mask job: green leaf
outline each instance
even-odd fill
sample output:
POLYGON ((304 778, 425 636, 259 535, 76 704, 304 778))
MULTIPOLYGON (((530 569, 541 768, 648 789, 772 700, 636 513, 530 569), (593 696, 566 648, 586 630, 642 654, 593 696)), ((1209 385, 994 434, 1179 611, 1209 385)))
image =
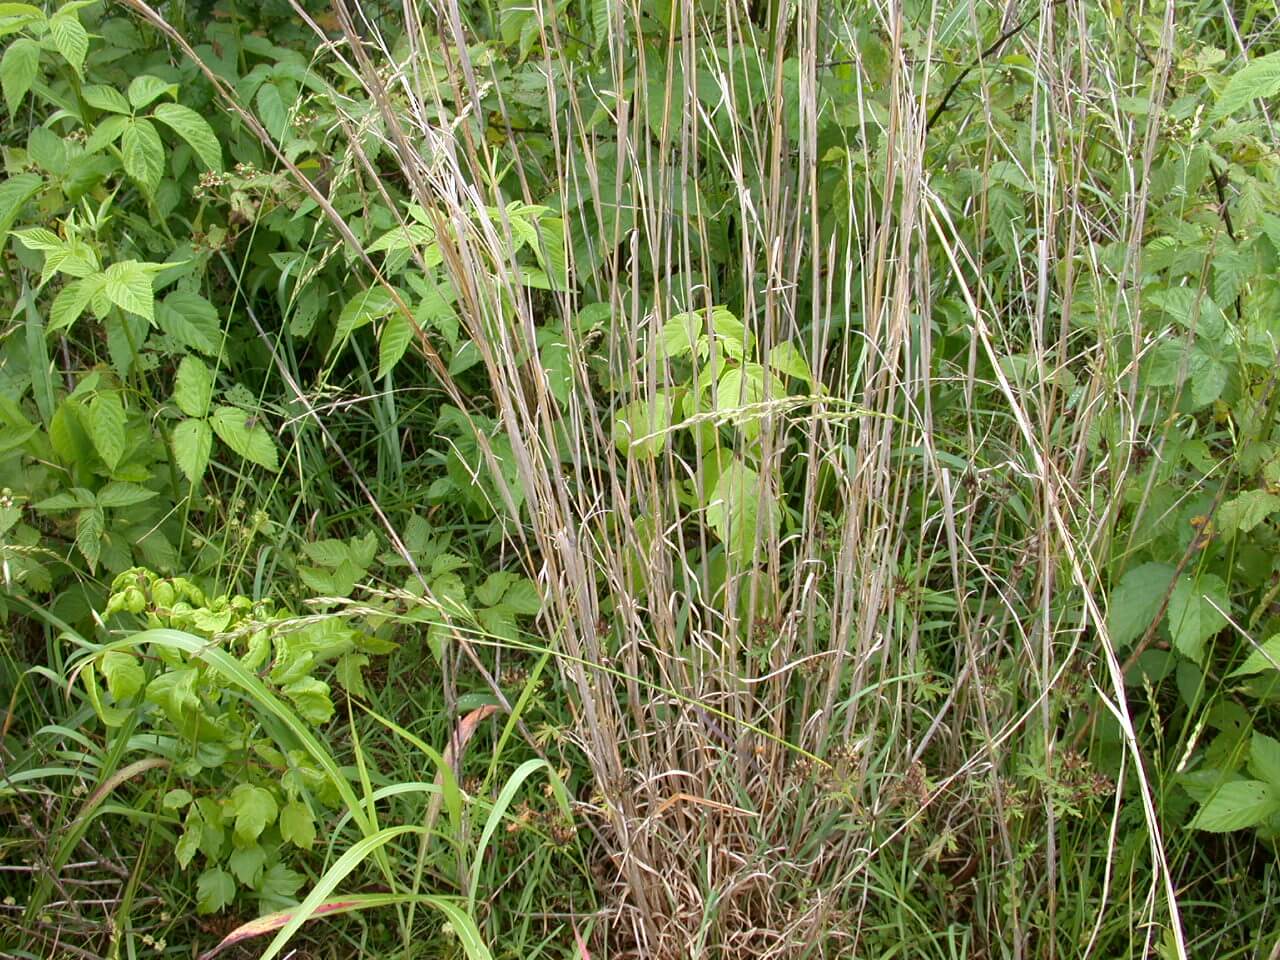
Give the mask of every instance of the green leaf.
POLYGON ((77 73, 82 75, 84 61, 88 51, 89 41, 88 33, 74 13, 59 11, 48 21, 49 32, 57 51, 77 73))
POLYGON ((83 87, 81 93, 85 101, 94 108, 105 112, 128 116, 132 112, 129 102, 123 94, 113 87, 101 84, 90 84, 83 87))
POLYGON ((1280 741, 1255 731, 1252 735, 1249 766, 1250 773, 1261 780, 1267 782, 1275 791, 1280 791, 1280 741))
POLYGON ((13 41, 0 59, 0 83, 5 101, 11 115, 15 115, 23 99, 31 87, 39 72, 40 47, 34 40, 24 37, 13 41))
POLYGON ((612 434, 615 445, 624 455, 644 459, 652 458, 665 448, 670 432, 673 403, 667 391, 658 391, 652 402, 645 400, 636 401, 626 406, 615 419, 612 434))
POLYGON ((214 387, 213 373, 203 361, 189 354, 181 362, 175 376, 173 398, 178 407, 189 417, 202 418, 206 416, 212 402, 214 387))
POLYGON ((85 488, 75 487, 69 491, 57 494, 42 500, 34 504, 35 509, 41 511, 57 511, 69 509, 80 509, 94 506, 97 501, 93 493, 85 488))
POLYGON ((1186 575, 1180 578, 1174 588, 1167 611, 1167 620, 1175 647, 1185 656, 1197 662, 1202 662, 1204 643, 1219 632, 1228 622, 1222 611, 1230 610, 1225 582, 1215 575, 1204 574, 1197 577, 1186 575))
POLYGON ((91 404, 89 410, 89 426, 91 438, 99 454, 110 469, 114 470, 118 465, 125 451, 126 431, 126 414, 118 391, 111 391, 97 394, 91 404))
POLYGON ((212 448, 213 432, 208 422, 201 419, 188 419, 181 422, 172 432, 172 438, 175 459, 179 468, 191 484, 195 485, 201 479, 208 463, 212 448))
POLYGON ((266 852, 257 842, 249 845, 235 849, 227 860, 227 864, 231 871, 244 887, 255 888, 261 878, 266 862, 266 852))
POLYGON ((266 82, 258 89, 255 99, 257 105, 259 118, 267 131, 276 141, 283 141, 289 125, 288 111, 284 104, 279 88, 274 83, 266 82))
POLYGON ((44 23, 46 19, 45 15, 40 8, 28 3, 12 2, 0 3, 0 36, 4 36, 21 30, 34 23, 44 23))
POLYGON ((1280 793, 1267 783, 1259 781, 1237 781, 1224 784, 1203 805, 1189 824, 1190 828, 1219 833, 1234 831, 1258 825, 1280 810, 1280 793))
POLYGON ((132 121, 131 117, 113 114, 102 119, 97 125, 86 141, 84 148, 87 155, 95 154, 119 140, 125 129, 129 127, 132 121))
POLYGON ((1240 110, 1256 99, 1274 96, 1280 89, 1280 52, 1254 59, 1233 74, 1219 96, 1214 112, 1215 118, 1220 118, 1240 110))
POLYGON ((1108 629, 1112 643, 1118 648, 1125 648, 1143 635, 1155 617, 1173 580, 1174 567, 1160 563, 1146 563, 1127 571, 1108 599, 1108 629))
POLYGON ((743 563, 749 563, 758 547, 780 528, 781 512, 772 495, 765 489, 763 479, 742 460, 735 457, 720 474, 706 510, 707 521, 725 545, 727 553, 743 563))
POLYGON ((198 807, 193 805, 189 809, 184 822, 184 830, 175 847, 175 856, 180 867, 184 869, 189 865, 195 854, 200 848, 203 831, 203 821, 198 807))
POLYGON ((667 357, 676 358, 692 352, 701 337, 703 328, 701 315, 696 312, 686 312, 672 317, 663 327, 661 337, 662 350, 667 357))
POLYGON ((26 173, 11 177, 0 183, 0 238, 6 236, 25 205, 40 189, 44 184, 44 179, 37 173, 26 173))
POLYGON ((165 153, 163 144, 153 124, 145 118, 134 118, 124 127, 121 139, 121 151, 125 172, 139 183, 148 194, 154 194, 164 173, 165 153))
POLYGON ((161 103, 153 111, 152 116, 169 127, 189 145, 206 168, 216 172, 222 172, 222 154, 220 144, 211 126, 201 115, 188 107, 175 103, 161 103))
POLYGON ((176 95, 179 87, 175 84, 167 82, 153 75, 145 74, 136 77, 130 82, 127 93, 129 102, 135 110, 145 107, 160 97, 167 95, 171 96, 176 95))
POLYGON ((275 822, 278 810, 277 802, 271 792, 259 786, 241 783, 235 787, 231 795, 230 808, 235 817, 234 834, 239 843, 246 844, 255 841, 265 828, 275 822))
POLYGON ((210 867, 201 874, 197 881, 197 913, 206 914, 218 912, 231 903, 235 894, 235 880, 231 874, 217 867, 210 867))
POLYGON ((221 333, 217 308, 200 294, 184 290, 173 290, 156 307, 156 320, 160 329, 184 346, 209 355, 217 355, 221 333))
POLYGON ((159 265, 141 263, 135 260, 127 260, 111 264, 104 272, 103 290, 110 302, 123 309, 144 318, 149 322, 154 322, 154 305, 153 278, 159 265))
POLYGON ((774 372, 780 375, 793 377, 805 381, 811 388, 814 384, 813 375, 807 362, 795 345, 790 342, 782 342, 775 345, 769 352, 768 365, 774 372))
POLYGON ((277 448, 269 432, 253 417, 236 407, 222 406, 215 409, 209 422, 217 436, 235 452, 244 458, 272 472, 278 468, 277 448))
POLYGON ((1280 511, 1280 497, 1263 490, 1251 490, 1240 494, 1220 506, 1216 519, 1216 525, 1221 533, 1228 535, 1240 532, 1248 532, 1273 514, 1280 511))
POLYGON ((316 835, 315 819, 309 807, 303 803, 295 801, 286 805, 279 813, 279 830, 282 838, 300 848, 308 849, 313 845, 316 835))
POLYGON ((162 808, 166 810, 177 810, 185 808, 192 802, 193 798, 192 794, 188 790, 181 788, 175 788, 168 791, 162 799, 162 808))
POLYGON ((87 562, 91 573, 95 572, 101 554, 102 538, 105 531, 105 522, 102 510, 95 506, 81 510, 77 516, 76 529, 76 545, 87 562))
POLYGON ((413 337, 412 325, 402 312, 396 310, 387 319, 383 326, 379 342, 379 364, 378 377, 382 378, 391 372, 400 361, 413 337))
POLYGON ((95 294, 102 289, 105 281, 105 275, 101 274, 97 276, 73 281, 64 285, 55 298, 50 308, 49 321, 46 329, 46 333, 54 333, 72 326, 80 317, 95 294))
POLYGON ((1275 634, 1251 652, 1242 665, 1230 673, 1229 677, 1254 675, 1269 670, 1280 669, 1280 634, 1275 634))
POLYGON ((43 227, 32 227, 14 231, 12 235, 30 250, 44 252, 61 252, 65 247, 65 243, 55 232, 43 227))
POLYGON ((101 671, 107 682, 108 690, 117 703, 132 699, 142 688, 146 681, 145 672, 135 656, 123 651, 108 651, 103 656, 101 663, 101 671))
POLYGON ((132 506, 149 500, 158 495, 155 491, 150 490, 133 483, 114 481, 105 486, 98 494, 96 499, 99 506, 105 508, 122 508, 132 506))
POLYGON ((390 293, 384 287, 374 287, 361 292, 345 304, 339 316, 333 337, 333 349, 340 347, 353 331, 389 314, 396 309, 396 304, 390 293))
POLYGON ((502 604, 516 614, 527 616, 536 616, 542 609, 542 600, 536 584, 527 578, 520 578, 509 587, 503 597, 502 604))

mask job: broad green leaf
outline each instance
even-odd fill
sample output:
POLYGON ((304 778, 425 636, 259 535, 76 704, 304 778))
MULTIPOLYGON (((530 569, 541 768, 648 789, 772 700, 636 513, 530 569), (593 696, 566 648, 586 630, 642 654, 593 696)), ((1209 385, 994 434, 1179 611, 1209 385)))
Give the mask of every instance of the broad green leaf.
POLYGON ((107 466, 113 470, 118 466, 125 450, 126 430, 126 414, 118 391, 98 393, 90 405, 89 412, 90 434, 95 447, 107 466))
MULTIPOLYGON (((179 810, 187 807, 192 802, 193 798, 192 794, 187 790, 183 788, 174 788, 166 792, 162 800, 162 808, 166 810, 179 810)), ((117 653, 120 651, 111 651, 117 653)))
POLYGON ((680 357, 693 351, 702 335, 703 327, 701 315, 696 312, 686 312, 672 317, 663 327, 661 337, 663 353, 670 358, 680 357))
POLYGON ((241 783, 232 791, 230 806, 235 816, 234 832, 237 839, 243 844, 255 841, 265 828, 275 822, 278 810, 274 796, 266 789, 255 785, 241 783))
POLYGON ((217 308, 201 295, 187 290, 173 290, 156 305, 156 320, 160 329, 184 346, 209 355, 217 355, 221 334, 217 308))
POLYGON ((78 320, 93 297, 105 284, 105 275, 70 281, 64 285, 51 304, 46 333, 53 333, 69 328, 78 320))
POLYGON ((383 377, 390 373, 399 362, 413 337, 411 324, 401 311, 393 311, 383 325, 379 341, 379 361, 378 378, 383 377))
POLYGON ((733 313, 723 306, 718 306, 712 309, 711 328, 721 349, 732 358, 740 360, 745 356, 747 343, 747 333, 744 325, 733 313))
POLYGON ((182 138, 192 149, 205 167, 216 172, 222 172, 222 154, 220 144, 211 126, 200 114, 190 108, 177 103, 166 102, 156 106, 152 114, 155 119, 165 124, 182 138))
POLYGON ((256 887, 261 878, 266 862, 266 851, 257 843, 235 848, 227 861, 227 866, 243 886, 250 888, 256 887))
POLYGON ((1242 665, 1233 671, 1229 676, 1234 677, 1253 675, 1269 670, 1280 669, 1280 634, 1275 634, 1251 652, 1242 665))
POLYGON ((200 419, 187 419, 178 424, 172 433, 175 461, 190 483, 194 485, 201 479, 208 463, 212 447, 213 436, 212 429, 207 421, 200 419))
POLYGON ((99 152, 119 139, 132 122, 132 117, 112 114, 102 119, 96 126, 85 143, 85 153, 91 155, 99 152))
POLYGON ((1280 791, 1280 741, 1255 731, 1252 736, 1249 765, 1250 773, 1269 784, 1275 791, 1280 791))
POLYGON ((10 177, 0 184, 0 238, 6 236, 24 206, 40 189, 44 184, 44 179, 37 173, 26 173, 10 177))
POLYGON ((615 445, 625 455, 643 459, 652 458, 662 451, 666 445, 670 431, 673 404, 668 392, 658 390, 652 402, 645 400, 636 401, 626 406, 615 419, 612 434, 615 445))
POLYGON ((83 87, 81 93, 86 103, 98 110, 121 115, 130 115, 132 111, 128 99, 115 88, 104 84, 90 84, 83 87))
POLYGON ((814 384, 813 376, 807 361, 793 343, 788 341, 775 344, 769 353, 768 366, 778 374, 793 377, 802 380, 812 388, 814 384))
POLYGON ((135 110, 142 109, 160 97, 167 95, 171 96, 176 95, 178 88, 177 84, 169 83, 151 74, 144 74, 136 77, 130 82, 127 93, 129 102, 135 110))
POLYGON ((112 697, 119 703, 132 699, 145 685, 145 672, 135 656, 123 651, 108 651, 103 656, 100 669, 107 682, 108 689, 112 697))
POLYGON ((1254 59, 1233 74, 1219 96, 1214 112, 1215 118, 1220 118, 1236 112, 1257 99, 1271 97, 1280 91, 1280 51, 1254 59))
POLYGON ((126 173, 138 182, 149 195, 154 193, 164 173, 165 155, 164 146, 153 124, 147 118, 132 118, 124 128, 121 138, 121 153, 126 173))
POLYGON ((279 813, 279 830, 282 838, 298 847, 308 849, 313 845, 316 835, 315 821, 309 807, 303 803, 295 801, 286 805, 279 813))
POLYGON ((214 387, 214 378, 212 370, 200 359, 189 354, 182 359, 174 379, 173 400, 187 417, 202 418, 207 415, 212 402, 214 387))
POLYGON ((542 599, 535 582, 523 577, 515 581, 507 590, 503 596, 502 604, 516 614, 527 616, 535 616, 540 612, 542 605, 542 599))
POLYGON ((84 61, 89 48, 89 39, 87 31, 73 12, 59 11, 48 22, 50 36, 57 51, 78 74, 82 74, 84 61))
MULTIPOLYGON (((436 238, 434 228, 424 224, 408 224, 403 226, 398 226, 383 234, 367 248, 368 253, 393 251, 417 247, 434 247, 436 238)), ((428 266, 434 265, 428 259, 428 266)))
POLYGON ((396 309, 396 304, 390 293, 384 287, 374 287, 359 293, 344 305, 338 319, 333 337, 333 349, 340 347, 352 332, 376 320, 386 316, 396 309))
POLYGON ((266 82, 258 89, 255 100, 260 121, 270 135, 277 141, 283 141, 288 130, 289 122, 288 111, 283 101, 279 88, 271 82, 266 82))
POLYGON ((1222 611, 1230 610, 1225 582, 1215 575, 1205 574, 1196 577, 1185 575, 1176 582, 1168 607, 1167 620, 1175 647, 1185 656, 1197 662, 1202 661, 1205 642, 1219 632, 1228 622, 1222 611))
POLYGON ((59 236, 49 229, 42 227, 32 227, 14 231, 13 236, 29 249, 41 252, 59 252, 64 249, 65 243, 59 236))
POLYGON ((1219 833, 1243 829, 1261 824, 1274 814, 1280 811, 1280 793, 1266 782, 1249 780, 1226 783, 1213 794, 1203 805, 1189 824, 1190 828, 1219 833))
POLYGON ((13 41, 0 59, 0 87, 11 116, 16 113, 23 99, 31 87, 39 72, 40 47, 34 40, 24 37, 13 41))
POLYGON ((707 522, 725 545, 727 553, 743 564, 750 562, 757 548, 778 531, 781 520, 781 511, 759 474, 742 460, 735 457, 720 474, 706 509, 707 522))
POLYGON ((275 910, 291 906, 296 903, 295 895, 306 879, 299 873, 290 869, 282 863, 276 863, 264 872, 257 887, 257 894, 260 906, 263 910, 275 910))
POLYGON ((97 501, 93 493, 85 488, 75 487, 68 491, 53 495, 34 504, 35 509, 42 511, 57 511, 69 509, 79 509, 95 505, 97 501))
POLYGON ((0 37, 19 31, 35 23, 45 23, 46 17, 43 11, 38 7, 32 4, 17 2, 0 3, 0 37))
POLYGON ((215 409, 209 421, 215 433, 232 450, 249 461, 272 471, 277 469, 278 459, 276 446, 269 432, 258 422, 257 417, 247 414, 241 408, 221 406, 215 409))
POLYGON ((1155 617, 1173 580, 1174 567, 1160 563, 1146 563, 1127 571, 1108 598, 1108 629, 1112 643, 1118 648, 1127 647, 1143 635, 1155 617))
POLYGON ((232 875, 218 867, 210 867, 201 874, 197 881, 197 913, 206 914, 218 912, 231 903, 234 898, 236 886, 232 875))
POLYGON ((1249 490, 1221 504, 1216 517, 1216 525, 1221 533, 1228 535, 1240 532, 1248 532, 1273 514, 1280 511, 1280 497, 1265 490, 1249 490))
POLYGON ((118 481, 113 481, 105 486, 97 495, 96 501, 99 506, 105 508, 122 508, 132 506, 149 500, 158 495, 155 491, 150 490, 133 483, 118 481))
POLYGON ((154 305, 153 278, 159 267, 155 264, 143 264, 133 259, 111 264, 104 272, 104 280, 102 288, 110 302, 123 309, 144 318, 149 322, 154 322, 154 305))

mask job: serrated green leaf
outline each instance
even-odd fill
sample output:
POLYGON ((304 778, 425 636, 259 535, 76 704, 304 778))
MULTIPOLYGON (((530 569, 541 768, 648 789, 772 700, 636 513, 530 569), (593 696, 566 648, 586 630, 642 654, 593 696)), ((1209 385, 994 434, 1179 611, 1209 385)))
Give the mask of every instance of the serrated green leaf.
POLYGON ((235 893, 235 880, 231 874, 217 867, 210 867, 201 874, 197 881, 197 912, 201 914, 215 913, 221 910, 233 901, 235 893))
POLYGON ((42 511, 57 511, 69 509, 79 509, 95 505, 97 501, 93 493, 85 488, 75 487, 69 491, 57 494, 41 500, 34 504, 35 509, 42 511))
POLYGON ((1228 675, 1232 678, 1257 674, 1267 670, 1280 669, 1280 634, 1275 634, 1252 651, 1243 664, 1228 675))
POLYGON ((1251 490, 1242 493, 1221 505, 1215 518, 1217 527, 1224 535, 1250 531, 1273 514, 1280 511, 1280 497, 1263 490, 1251 490))
POLYGON ((759 474, 742 460, 735 457, 720 474, 706 510, 707 522, 726 546, 726 551, 741 563, 749 563, 756 551, 780 528, 781 511, 759 474))
POLYGON ((158 495, 155 491, 149 490, 136 484, 122 481, 113 481, 105 486, 97 495, 96 501, 99 506, 105 508, 123 508, 135 505, 151 499, 158 495))
POLYGON ((183 345, 208 355, 217 355, 221 333, 217 308, 200 294, 184 290, 174 290, 156 305, 156 320, 160 329, 183 345))
POLYGON ((232 450, 246 459, 273 472, 278 466, 277 448, 269 432, 253 417, 236 407, 223 406, 216 408, 209 420, 215 433, 232 450))
POLYGON ((769 353, 768 366, 779 375, 790 376, 802 380, 812 388, 814 382, 811 370, 807 362, 796 346, 790 342, 783 342, 774 345, 769 353))
POLYGON ((133 259, 111 264, 103 273, 102 289, 109 301, 122 309, 138 315, 150 322, 154 322, 154 304, 153 281, 158 265, 141 263, 133 259))
POLYGON ((96 395, 89 407, 89 426, 91 438, 99 454, 110 469, 114 470, 118 465, 125 451, 126 431, 126 414, 118 391, 110 391, 96 395))
POLYGON ((389 291, 382 287, 375 287, 360 292, 344 305, 335 327, 331 351, 339 348, 354 331, 376 320, 383 318, 396 309, 396 304, 389 291))
POLYGON ((1249 765, 1250 774, 1269 784, 1274 790, 1280 792, 1280 741, 1255 731, 1252 735, 1249 765))
POLYGON ((154 118, 169 127, 189 145, 206 168, 215 172, 221 172, 223 168, 221 146, 211 126, 200 114, 184 105, 166 102, 156 106, 152 114, 154 118))
POLYGON ((1213 115, 1218 118, 1234 113, 1257 99, 1271 97, 1280 91, 1280 53, 1274 53, 1252 60, 1233 74, 1219 96, 1213 115))
POLYGON ((196 356, 187 355, 181 362, 174 379, 173 400, 187 417, 202 418, 207 415, 212 402, 214 387, 214 378, 212 370, 196 356))
POLYGON ((15 115, 20 105, 39 73, 40 46, 33 40, 25 37, 14 40, 9 46, 0 60, 0 88, 11 116, 15 115))
POLYGON ((289 125, 288 112, 279 89, 274 83, 268 82, 260 85, 255 98, 259 118, 268 133, 277 141, 283 141, 289 125))
POLYGON ((165 153, 163 143, 153 124, 147 118, 133 118, 124 126, 120 144, 125 172, 140 184, 148 194, 154 194, 164 173, 165 153))
POLYGON ((1111 641, 1118 648, 1125 648, 1143 635, 1155 617, 1173 580, 1174 567, 1159 563, 1146 563, 1127 571, 1108 599, 1108 625, 1111 641))
POLYGON ((101 541, 105 531, 105 519, 102 511, 98 506, 82 509, 77 516, 76 529, 76 546, 87 562, 91 573, 95 573, 101 553, 102 545, 101 541))
POLYGON ((1266 782, 1249 780, 1224 783, 1203 805, 1189 824, 1190 828, 1219 833, 1233 831, 1259 825, 1280 810, 1280 794, 1266 782))
POLYGON ((413 337, 412 327, 408 319, 400 311, 395 311, 387 319, 383 326, 379 341, 379 364, 378 377, 382 378, 391 372, 400 361, 413 337))
POLYGON ((162 800, 162 808, 166 810, 179 810, 185 808, 192 802, 193 798, 192 794, 187 790, 183 788, 174 788, 166 792, 162 800))
POLYGON ((12 235, 30 250, 44 252, 59 252, 64 249, 65 243, 59 236, 49 229, 41 227, 32 227, 14 231, 12 235))
POLYGON ((105 281, 105 275, 70 281, 64 285, 55 298, 51 306, 46 332, 51 334, 71 327, 83 314, 85 308, 97 292, 101 290, 105 281))
POLYGON ((645 400, 636 401, 626 406, 615 419, 612 432, 612 438, 619 451, 628 456, 644 459, 652 458, 664 449, 669 438, 672 419, 673 405, 672 399, 666 391, 658 391, 652 402, 645 400))
POLYGON ((160 97, 167 95, 176 95, 178 88, 176 84, 167 82, 153 75, 144 74, 136 77, 130 82, 127 93, 129 102, 135 110, 142 109, 160 97))
POLYGON ((110 113, 125 115, 130 115, 132 111, 129 102, 126 97, 113 87, 102 84, 88 84, 83 87, 81 93, 86 103, 98 110, 110 113))
POLYGON ((199 482, 207 466, 212 448, 213 435, 212 428, 204 419, 188 419, 181 422, 172 432, 175 461, 190 483, 194 485, 199 482))
POLYGON ((6 179, 0 186, 0 238, 4 238, 21 212, 23 207, 43 186, 45 180, 37 173, 26 173, 6 179))
POLYGON ((660 340, 663 352, 667 357, 677 358, 693 351, 702 335, 703 327, 701 315, 696 312, 686 312, 672 317, 663 327, 660 340))
POLYGON ((104 118, 97 124, 85 143, 85 153, 89 155, 95 154, 119 140, 125 130, 132 122, 131 117, 113 114, 104 118))
POLYGON ((1175 585, 1168 605, 1167 620, 1174 644, 1183 655, 1197 662, 1202 662, 1205 642, 1219 632, 1228 622, 1224 612, 1230 609, 1225 582, 1215 575, 1205 574, 1196 577, 1183 575, 1175 585))
POLYGON ((48 21, 49 33, 56 50, 78 74, 83 74, 83 64, 88 51, 89 43, 88 33, 74 13, 61 10, 48 21))

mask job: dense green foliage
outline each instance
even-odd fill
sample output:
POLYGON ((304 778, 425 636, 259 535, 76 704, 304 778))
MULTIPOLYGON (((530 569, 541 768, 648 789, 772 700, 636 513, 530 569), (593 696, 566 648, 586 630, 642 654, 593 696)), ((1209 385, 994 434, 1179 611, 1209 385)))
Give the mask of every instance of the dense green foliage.
POLYGON ((1268 899, 1280 877, 1280 157, 1272 114, 1280 96, 1280 14, 1273 4, 958 5, 479 0, 390 7, 73 2, 0 4, 3 179, 0 183, 0 488, 0 853, 0 950, 18 956, 195 956, 254 918, 280 910, 268 956, 297 938, 316 956, 491 957, 1270 956, 1280 931, 1268 899))

